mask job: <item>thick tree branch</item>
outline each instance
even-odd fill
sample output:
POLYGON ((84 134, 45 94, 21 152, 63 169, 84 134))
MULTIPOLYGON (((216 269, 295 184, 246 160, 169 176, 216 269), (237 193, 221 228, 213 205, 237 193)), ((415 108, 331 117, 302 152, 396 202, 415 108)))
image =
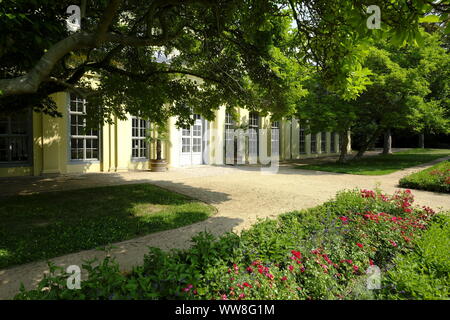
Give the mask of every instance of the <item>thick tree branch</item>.
POLYGON ((96 46, 98 46, 103 42, 105 41, 106 34, 108 30, 109 26, 110 26, 117 11, 121 2, 121 0, 111 0, 108 4, 107 8, 104 12, 97 29, 96 46))
MULTIPOLYGON (((0 93, 4 96, 19 94, 35 93, 38 89, 40 84, 46 80, 57 63, 67 54, 73 51, 85 48, 97 48, 97 34, 77 33, 60 41, 54 45, 44 54, 31 71, 24 75, 10 79, 0 79, 0 93)), ((161 35, 150 38, 141 38, 111 33, 104 34, 104 42, 116 43, 126 46, 162 46, 176 36, 176 33, 169 36, 161 35)))

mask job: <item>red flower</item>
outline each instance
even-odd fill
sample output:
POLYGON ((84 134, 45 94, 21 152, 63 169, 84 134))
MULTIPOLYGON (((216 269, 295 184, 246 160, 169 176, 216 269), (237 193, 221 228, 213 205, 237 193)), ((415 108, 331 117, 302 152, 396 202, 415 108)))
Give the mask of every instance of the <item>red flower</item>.
POLYGON ((294 267, 291 265, 289 265, 288 268, 291 272, 292 271, 294 270, 294 267))
POLYGON ((246 270, 250 273, 254 272, 253 271, 253 268, 252 268, 249 266, 246 270))
POLYGON ((359 269, 359 267, 357 265, 353 265, 353 268, 356 273, 359 269))
POLYGON ((287 279, 286 275, 285 277, 284 275, 281 279, 281 281, 286 281, 287 279))
POLYGON ((245 298, 245 294, 243 293, 242 292, 239 296, 239 299, 244 299, 245 298))
POLYGON ((293 250, 291 252, 297 259, 301 259, 302 257, 301 253, 299 252, 301 251, 297 251, 293 250))
POLYGON ((374 264, 373 260, 369 259, 369 263, 372 267, 374 264))
POLYGON ((243 285, 245 287, 252 288, 252 285, 248 284, 250 283, 244 282, 243 285))
POLYGON ((356 244, 358 247, 363 248, 363 244, 359 243, 356 243, 356 244))
POLYGON ((345 223, 348 223, 348 218, 346 216, 342 216, 338 218, 340 219, 340 220, 345 223))
POLYGON ((395 241, 391 240, 389 240, 392 246, 397 247, 397 243, 395 241))
POLYGON ((228 295, 224 294, 222 295, 221 296, 222 301, 223 300, 227 300, 227 296, 228 295))

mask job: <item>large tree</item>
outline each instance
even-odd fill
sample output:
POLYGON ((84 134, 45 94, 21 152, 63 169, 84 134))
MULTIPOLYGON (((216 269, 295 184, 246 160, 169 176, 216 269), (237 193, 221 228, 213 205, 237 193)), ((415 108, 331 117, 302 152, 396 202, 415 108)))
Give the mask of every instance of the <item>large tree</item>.
POLYGON ((56 113, 48 94, 64 90, 87 95, 96 114, 101 118, 109 119, 113 115, 121 117, 126 112, 139 113, 157 120, 173 115, 188 116, 192 107, 207 117, 212 117, 212 110, 223 104, 255 108, 279 114, 291 111, 294 98, 301 89, 285 58, 290 56, 302 63, 314 63, 329 86, 335 86, 342 95, 349 98, 359 94, 366 75, 357 74, 359 59, 359 43, 370 37, 394 34, 399 39, 413 41, 417 35, 418 20, 429 11, 448 13, 448 1, 401 0, 387 1, 307 0, 126 0, 80 1, 83 14, 80 31, 71 34, 65 28, 66 9, 74 1, 28 0, 3 0, 0 9, 0 27, 2 34, 0 41, 0 110, 4 111, 32 107, 51 113, 56 113), (366 27, 366 6, 379 4, 382 14, 383 30, 371 30, 366 27), (155 54, 161 50, 166 54, 175 53, 168 64, 155 61, 155 54), (92 89, 82 80, 93 74, 99 85, 92 89), (288 35, 287 30, 292 20, 296 21, 295 32, 288 35), (197 84, 187 75, 199 79, 197 84))

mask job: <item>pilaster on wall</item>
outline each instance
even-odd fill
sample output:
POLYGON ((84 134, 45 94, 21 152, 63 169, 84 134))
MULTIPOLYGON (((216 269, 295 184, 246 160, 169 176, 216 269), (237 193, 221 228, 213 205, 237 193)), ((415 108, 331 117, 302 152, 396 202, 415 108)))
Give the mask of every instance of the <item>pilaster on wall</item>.
POLYGON ((131 149, 132 131, 132 124, 131 117, 132 116, 128 115, 126 120, 118 120, 115 129, 114 141, 110 143, 114 146, 115 152, 113 153, 116 157, 112 157, 115 163, 115 170, 120 172, 121 171, 128 171, 128 167, 131 157, 132 147, 131 149))
POLYGON ((306 157, 310 157, 311 155, 311 133, 310 133, 306 135, 305 139, 305 143, 306 157))
POLYGON ((117 172, 117 158, 118 154, 117 135, 117 131, 118 121, 116 117, 114 124, 107 124, 103 126, 102 133, 103 142, 102 147, 102 155, 103 171, 110 172, 117 172))
POLYGON ((285 160, 291 159, 290 147, 291 141, 291 121, 288 119, 282 119, 285 121, 282 121, 281 126, 282 133, 281 136, 281 141, 282 149, 281 151, 282 159, 285 160))
POLYGON ((299 136, 300 124, 298 120, 297 119, 293 119, 292 122, 292 141, 291 145, 292 151, 291 151, 293 160, 294 159, 298 159, 299 157, 299 150, 300 152, 299 145, 299 136))
POLYGON ((67 120, 67 93, 61 92, 51 95, 57 106, 57 110, 63 114, 63 118, 52 117, 42 113, 41 120, 41 131, 40 135, 41 139, 42 161, 41 159, 42 167, 40 174, 61 174, 61 164, 64 160, 62 157, 67 154, 67 149, 64 149, 66 145, 64 142, 67 141, 67 130, 68 126, 63 122, 67 120))
POLYGON ((33 120, 33 129, 32 133, 33 145, 33 168, 32 175, 37 176, 41 174, 43 169, 43 140, 41 135, 42 131, 42 118, 43 114, 39 112, 33 112, 32 118, 33 120))
POLYGON ((166 144, 169 144, 169 147, 164 149, 162 154, 165 154, 167 158, 168 164, 173 167, 178 167, 179 163, 181 146, 181 141, 180 130, 178 130, 175 124, 176 124, 177 117, 171 117, 168 121, 168 127, 170 128, 169 133, 169 138, 166 144))
POLYGON ((224 165, 224 144, 225 136, 224 138, 225 125, 225 121, 226 107, 222 105, 215 113, 215 121, 209 122, 210 128, 208 137, 209 143, 209 155, 211 164, 224 165))
POLYGON ((329 154, 331 153, 331 139, 333 138, 330 132, 326 132, 326 153, 329 154))
POLYGON ((264 164, 268 164, 270 160, 269 159, 270 151, 271 137, 270 132, 271 128, 271 124, 270 117, 260 117, 260 122, 259 126, 260 130, 259 137, 259 147, 258 145, 259 151, 258 163, 264 164))

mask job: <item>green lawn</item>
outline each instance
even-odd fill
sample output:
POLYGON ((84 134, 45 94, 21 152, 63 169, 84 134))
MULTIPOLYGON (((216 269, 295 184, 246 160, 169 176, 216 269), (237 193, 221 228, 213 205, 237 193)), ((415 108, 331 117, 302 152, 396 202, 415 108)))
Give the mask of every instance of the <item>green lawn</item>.
POLYGON ((443 192, 450 193, 450 161, 443 161, 427 169, 414 173, 403 178, 399 182, 400 186, 407 188, 426 190, 430 191, 443 192))
POLYGON ((115 186, 56 192, 0 198, 0 269, 10 266, 37 260, 46 259, 86 249, 90 249, 116 242, 159 231, 175 228, 193 223, 207 218, 216 211, 213 207, 179 194, 148 184, 129 185, 115 186))
POLYGON ((450 149, 413 149, 411 150, 394 153, 390 155, 380 155, 367 157, 356 161, 352 160, 344 164, 340 164, 335 162, 330 162, 314 165, 297 166, 296 168, 301 169, 322 171, 353 174, 364 175, 384 175, 406 168, 411 167, 432 161, 433 160, 450 155, 450 149))

